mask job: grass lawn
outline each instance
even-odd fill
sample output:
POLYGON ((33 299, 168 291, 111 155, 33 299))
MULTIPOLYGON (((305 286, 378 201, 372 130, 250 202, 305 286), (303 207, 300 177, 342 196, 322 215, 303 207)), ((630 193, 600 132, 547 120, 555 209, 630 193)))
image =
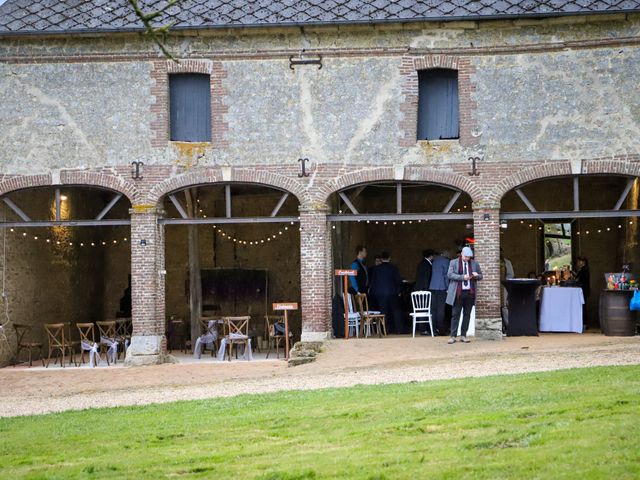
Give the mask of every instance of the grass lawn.
POLYGON ((367 386, 306 392, 290 392, 148 406, 93 410, 0 420, 0 479, 148 478, 291 479, 340 478, 367 479, 481 478, 580 478, 640 478, 640 366, 581 369, 544 373, 385 386, 367 386))

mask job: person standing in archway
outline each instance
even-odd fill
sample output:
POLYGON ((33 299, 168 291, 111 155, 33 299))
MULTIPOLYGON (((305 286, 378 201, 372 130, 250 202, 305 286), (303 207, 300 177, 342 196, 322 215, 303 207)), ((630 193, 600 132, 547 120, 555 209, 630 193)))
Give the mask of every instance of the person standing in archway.
POLYGON ((368 293, 369 285, 369 278, 368 271, 364 263, 367 256, 367 251, 366 247, 362 245, 358 245, 355 250, 356 256, 355 260, 351 263, 351 270, 357 270, 357 277, 350 277, 350 284, 349 293, 353 294, 364 293, 364 294, 368 293))
POLYGON ((396 334, 402 333, 403 328, 402 315, 399 299, 401 293, 402 279, 397 267, 390 262, 390 254, 384 251, 381 255, 382 262, 376 269, 376 276, 372 279, 371 290, 372 295, 376 298, 379 310, 385 315, 385 320, 388 332, 396 334))
POLYGON ((468 247, 464 247, 459 258, 452 260, 449 265, 448 276, 449 281, 450 281, 447 294, 447 304, 452 305, 452 314, 450 338, 448 342, 450 344, 456 343, 457 332, 461 314, 462 312, 461 342, 466 343, 470 343, 466 336, 470 320, 471 311, 475 304, 477 282, 483 278, 482 272, 479 263, 473 259, 473 251, 468 247))

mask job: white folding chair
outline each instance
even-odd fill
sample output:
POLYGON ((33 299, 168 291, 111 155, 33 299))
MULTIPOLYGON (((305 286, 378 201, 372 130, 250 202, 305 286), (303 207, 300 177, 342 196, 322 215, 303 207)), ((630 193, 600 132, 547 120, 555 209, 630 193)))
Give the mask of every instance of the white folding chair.
POLYGON ((416 325, 419 323, 429 323, 432 338, 434 335, 432 321, 432 317, 430 309, 431 305, 431 292, 427 291, 417 291, 411 293, 411 297, 413 310, 411 314, 413 321, 413 336, 415 339, 416 325))
POLYGON ((348 294, 348 331, 349 337, 352 337, 351 330, 354 329, 355 331, 355 336, 359 338, 359 333, 361 316, 355 307, 355 303, 352 294, 348 294))

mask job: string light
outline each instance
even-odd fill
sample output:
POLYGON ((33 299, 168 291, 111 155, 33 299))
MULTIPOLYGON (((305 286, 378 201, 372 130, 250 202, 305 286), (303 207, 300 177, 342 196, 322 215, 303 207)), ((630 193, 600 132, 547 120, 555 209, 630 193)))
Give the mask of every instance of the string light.
MULTIPOLYGON (((283 228, 279 229, 277 233, 267 235, 265 238, 253 240, 249 240, 249 241, 236 237, 231 234, 224 231, 223 229, 213 225, 212 227, 214 231, 218 233, 223 238, 231 241, 236 244, 241 245, 247 245, 251 246, 258 245, 263 245, 268 242, 275 240, 280 236, 284 235, 285 232, 289 230, 289 226, 284 226, 283 228)), ((337 228, 334 224, 331 228, 337 228)))
MULTIPOLYGON (((58 247, 64 243, 59 240, 53 240, 49 237, 41 235, 34 235, 30 238, 34 241, 44 241, 44 243, 49 244, 55 243, 58 247)), ((86 243, 84 242, 79 242, 67 241, 69 242, 64 242, 66 246, 73 247, 84 247, 89 245, 93 247, 97 245, 95 242, 86 243)), ((105 246, 112 244, 117 246, 120 242, 119 239, 113 239, 111 240, 105 240, 98 242, 100 245, 105 246)), ((21 232, 17 232, 13 227, 8 230, 13 233, 20 233, 23 238, 29 237, 27 231, 21 232)), ((128 237, 124 237, 122 240, 123 243, 128 242, 128 237)))

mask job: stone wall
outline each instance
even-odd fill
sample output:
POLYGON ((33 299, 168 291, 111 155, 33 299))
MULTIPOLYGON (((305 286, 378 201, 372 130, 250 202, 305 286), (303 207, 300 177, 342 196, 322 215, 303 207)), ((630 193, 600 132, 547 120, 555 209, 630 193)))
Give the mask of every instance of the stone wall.
MULTIPOLYGON (((0 41, 0 194, 28 186, 80 184, 101 185, 124 193, 133 203, 131 237, 135 333, 141 338, 142 363, 155 361, 162 352, 165 303, 164 248, 180 240, 158 223, 165 193, 187 186, 223 182, 258 183, 288 190, 299 200, 302 330, 311 340, 328 335, 334 249, 339 260, 352 256, 331 243, 332 229, 326 219, 331 194, 350 185, 378 181, 423 181, 451 186, 468 193, 479 257, 487 269, 478 314, 483 326, 495 333, 498 285, 499 219, 501 198, 516 186, 540 178, 589 174, 639 175, 640 167, 638 92, 634 82, 640 72, 640 16, 623 14, 536 20, 434 23, 328 28, 231 30, 198 33, 183 32, 169 38, 169 45, 183 60, 179 66, 158 57, 151 44, 137 35, 65 38, 11 38, 0 41), (435 65, 460 69, 461 137, 459 141, 414 142, 415 86, 418 70, 435 65), (212 72, 213 144, 185 144, 167 141, 167 75, 172 71, 212 72), (308 55, 322 55, 323 66, 289 67, 288 58, 305 48, 308 55), (141 180, 132 180, 130 172, 132 160, 144 162, 141 180), (308 178, 299 176, 301 156, 310 158, 308 178), (469 157, 478 157, 479 176, 469 176, 469 157)), ((217 258, 233 259, 233 266, 254 263, 241 252, 228 252, 217 258)), ((347 244, 374 236, 381 247, 391 241, 366 231, 351 235, 347 244)), ((184 257, 168 258, 169 272, 182 268, 184 257)), ((634 239, 626 238, 625 258, 635 256, 634 239)), ((182 301, 172 284, 166 292, 172 302, 182 301)), ((114 305, 102 302, 101 312, 112 310, 114 305)), ((125 265, 122 255, 111 265, 125 265)), ((110 274, 122 279, 123 268, 110 274)))

